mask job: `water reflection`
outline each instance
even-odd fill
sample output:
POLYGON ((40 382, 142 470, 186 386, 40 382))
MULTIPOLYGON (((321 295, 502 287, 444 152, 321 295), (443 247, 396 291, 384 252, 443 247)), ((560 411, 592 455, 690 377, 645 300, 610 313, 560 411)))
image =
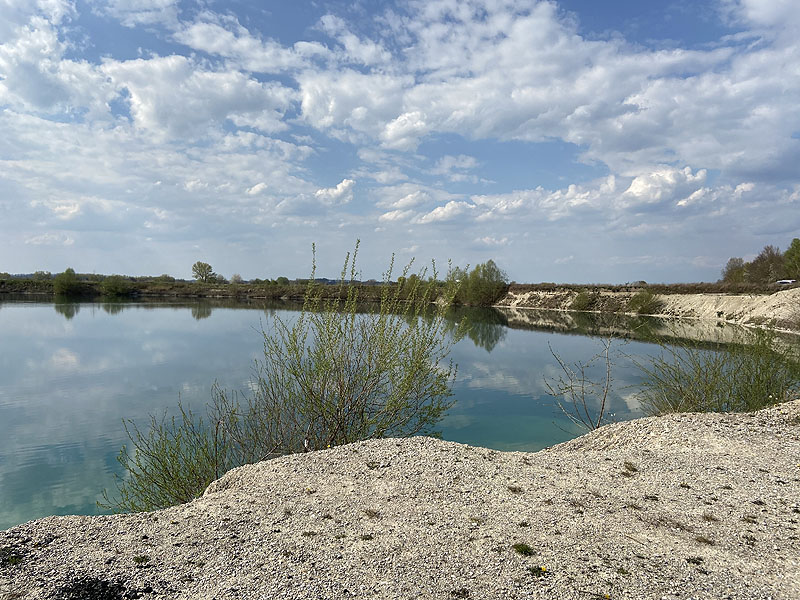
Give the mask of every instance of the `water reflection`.
POLYGON ((80 303, 70 302, 65 301, 63 302, 58 302, 53 305, 56 312, 64 316, 67 320, 71 320, 77 315, 80 310, 80 303))
POLYGON ((474 344, 490 353, 505 337, 508 329, 508 321, 501 312, 493 308, 458 308, 449 312, 447 317, 453 325, 464 324, 466 335, 474 344))
MULTIPOLYGON (((0 529, 49 514, 94 514, 102 489, 113 487, 113 475, 120 472, 114 457, 126 439, 121 419, 146 422, 148 415, 174 410, 179 397, 185 405, 202 411, 215 380, 228 389, 247 390, 252 363, 262 353, 261 327, 275 317, 293 320, 298 304, 285 302, 214 300, 199 302, 157 300, 145 302, 64 303, 0 302, 0 529)), ((577 434, 546 393, 543 379, 555 369, 548 342, 568 361, 585 359, 598 351, 594 340, 586 335, 625 330, 626 322, 580 314, 458 309, 451 312, 452 331, 466 318, 466 335, 453 346, 452 357, 459 367, 454 390, 456 402, 440 425, 443 439, 506 450, 534 450, 563 441, 577 434)), ((610 408, 621 419, 638 416, 638 407, 624 387, 636 385, 638 374, 630 365, 618 365, 615 376, 620 386, 610 408)), ((635 356, 653 349, 646 344, 631 340, 625 351, 635 356)), ((636 322, 637 330, 658 331, 659 322, 636 322)))
POLYGON ((122 301, 106 301, 102 303, 102 309, 107 313, 111 315, 118 314, 124 310, 126 306, 122 301))
MULTIPOLYGON (((678 321, 661 318, 601 313, 522 309, 510 307, 478 308, 456 307, 448 312, 447 317, 451 324, 450 332, 455 334, 459 324, 467 324, 463 332, 476 346, 490 352, 502 341, 509 329, 521 329, 544 332, 556 332, 580 335, 612 337, 650 341, 666 338, 674 338, 699 341, 725 342, 735 338, 737 327, 729 324, 692 321, 678 321)), ((195 320, 209 319, 215 309, 260 310, 269 318, 281 311, 296 311, 302 309, 302 302, 287 300, 208 298, 196 301, 179 298, 144 298, 135 300, 104 301, 97 304, 87 303, 83 306, 98 306, 111 316, 130 310, 162 310, 166 308, 188 310, 195 320)), ((69 321, 77 315, 82 305, 76 302, 63 301, 50 305, 69 321)), ((377 305, 361 305, 358 310, 362 312, 375 312, 377 305)), ((15 297, 11 300, 15 302, 23 298, 15 297)))
POLYGON ((191 313, 193 318, 199 321, 210 317, 212 313, 212 308, 208 303, 203 303, 191 307, 191 313))

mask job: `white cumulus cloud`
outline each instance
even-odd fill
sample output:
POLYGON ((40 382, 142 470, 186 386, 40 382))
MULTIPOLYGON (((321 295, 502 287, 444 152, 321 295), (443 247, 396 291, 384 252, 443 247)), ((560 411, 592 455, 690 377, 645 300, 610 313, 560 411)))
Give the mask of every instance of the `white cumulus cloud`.
POLYGON ((319 201, 326 205, 337 205, 349 203, 353 198, 353 189, 355 185, 355 181, 350 179, 344 179, 334 187, 318 189, 314 195, 319 201))

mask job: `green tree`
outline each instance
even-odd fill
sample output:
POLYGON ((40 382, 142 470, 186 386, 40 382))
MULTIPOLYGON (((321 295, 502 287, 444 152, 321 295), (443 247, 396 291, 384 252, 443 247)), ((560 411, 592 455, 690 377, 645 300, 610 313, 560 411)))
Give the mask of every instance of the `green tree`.
POLYGON ((195 279, 201 282, 209 282, 214 281, 216 277, 210 264, 199 261, 198 260, 192 267, 192 273, 195 279))
POLYGON ((72 268, 68 268, 62 273, 56 275, 53 281, 53 287, 55 294, 62 296, 76 295, 80 289, 80 282, 75 272, 72 268))
MULTIPOLYGON (((304 305, 296 319, 286 320, 272 315, 269 327, 263 331, 264 350, 246 394, 232 393, 215 386, 207 416, 197 416, 182 408, 176 419, 152 418, 148 432, 130 424, 128 431, 134 450, 122 449, 118 459, 128 474, 117 481, 119 496, 112 501, 105 493, 106 505, 119 510, 149 510, 188 501, 200 495, 208 484, 229 468, 289 453, 311 451, 364 439, 432 433, 436 423, 450 406, 456 367, 447 359, 455 337, 446 334, 449 326, 444 315, 456 292, 455 285, 442 290, 434 283, 424 283, 424 271, 417 277, 414 289, 391 286, 392 264, 384 277, 379 308, 374 312, 357 313, 359 286, 355 285, 358 244, 354 253, 346 257, 337 299, 323 299, 322 286, 314 282, 314 267, 306 291, 304 305)), ((407 282, 410 265, 402 271, 407 282)))
POLYGON ((746 269, 744 259, 737 257, 731 257, 722 271, 722 281, 726 283, 744 283, 746 275, 746 269))
POLYGON ((793 279, 800 279, 800 239, 794 238, 789 247, 784 254, 785 277, 793 279))
MULTIPOLYGON (((492 259, 485 263, 476 265, 462 281, 459 291, 458 300, 465 304, 476 306, 489 306, 502 297, 508 287, 508 278, 505 272, 499 268, 492 259)), ((464 272, 454 268, 452 278, 463 277, 464 272)))
POLYGON ((284 276, 280 276, 275 280, 278 285, 284 285, 284 286, 289 284, 289 279, 284 276))
POLYGON ((746 275, 748 282, 760 284, 765 284, 772 283, 776 280, 782 278, 784 274, 784 258, 778 247, 767 244, 755 259, 746 265, 746 275))

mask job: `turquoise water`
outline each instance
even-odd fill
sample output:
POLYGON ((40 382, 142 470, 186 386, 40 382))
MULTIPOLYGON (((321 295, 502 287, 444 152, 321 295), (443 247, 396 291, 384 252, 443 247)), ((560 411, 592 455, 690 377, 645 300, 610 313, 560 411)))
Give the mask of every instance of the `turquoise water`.
MULTIPOLYGON (((179 399, 188 406, 203 407, 215 380, 228 389, 245 389, 262 348, 261 324, 274 314, 292 319, 291 310, 250 305, 238 308, 205 304, 58 304, 15 301, 0 303, 0 530, 42 516, 66 514, 98 514, 96 504, 104 488, 113 488, 114 474, 122 473, 115 456, 127 440, 122 423, 125 418, 145 424, 149 415, 174 410, 179 399)), ((496 313, 472 312, 473 330, 453 346, 452 357, 458 365, 458 377, 454 388, 456 403, 439 425, 443 439, 504 450, 536 450, 564 441, 580 433, 563 415, 545 389, 544 378, 557 372, 548 344, 567 361, 585 360, 600 351, 599 341, 588 336, 508 328, 496 313)), ((641 415, 631 397, 638 375, 628 361, 620 358, 615 373, 618 393, 612 398, 611 409, 620 421, 641 415)), ((633 341, 624 346, 625 354, 640 355, 653 347, 633 341)))

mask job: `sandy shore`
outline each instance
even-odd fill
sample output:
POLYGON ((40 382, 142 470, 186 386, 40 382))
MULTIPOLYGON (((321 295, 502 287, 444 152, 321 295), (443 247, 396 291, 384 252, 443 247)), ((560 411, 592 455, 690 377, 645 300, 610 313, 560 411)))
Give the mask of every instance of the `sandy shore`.
POLYGON ((792 599, 800 597, 800 400, 779 407, 746 415, 685 414, 614 424, 575 440, 537 453, 504 453, 426 438, 364 442, 315 453, 285 457, 230 471, 192 503, 152 513, 98 517, 50 517, 0 532, 0 599, 233 598, 443 598, 511 599, 518 598, 672 598, 792 599))

